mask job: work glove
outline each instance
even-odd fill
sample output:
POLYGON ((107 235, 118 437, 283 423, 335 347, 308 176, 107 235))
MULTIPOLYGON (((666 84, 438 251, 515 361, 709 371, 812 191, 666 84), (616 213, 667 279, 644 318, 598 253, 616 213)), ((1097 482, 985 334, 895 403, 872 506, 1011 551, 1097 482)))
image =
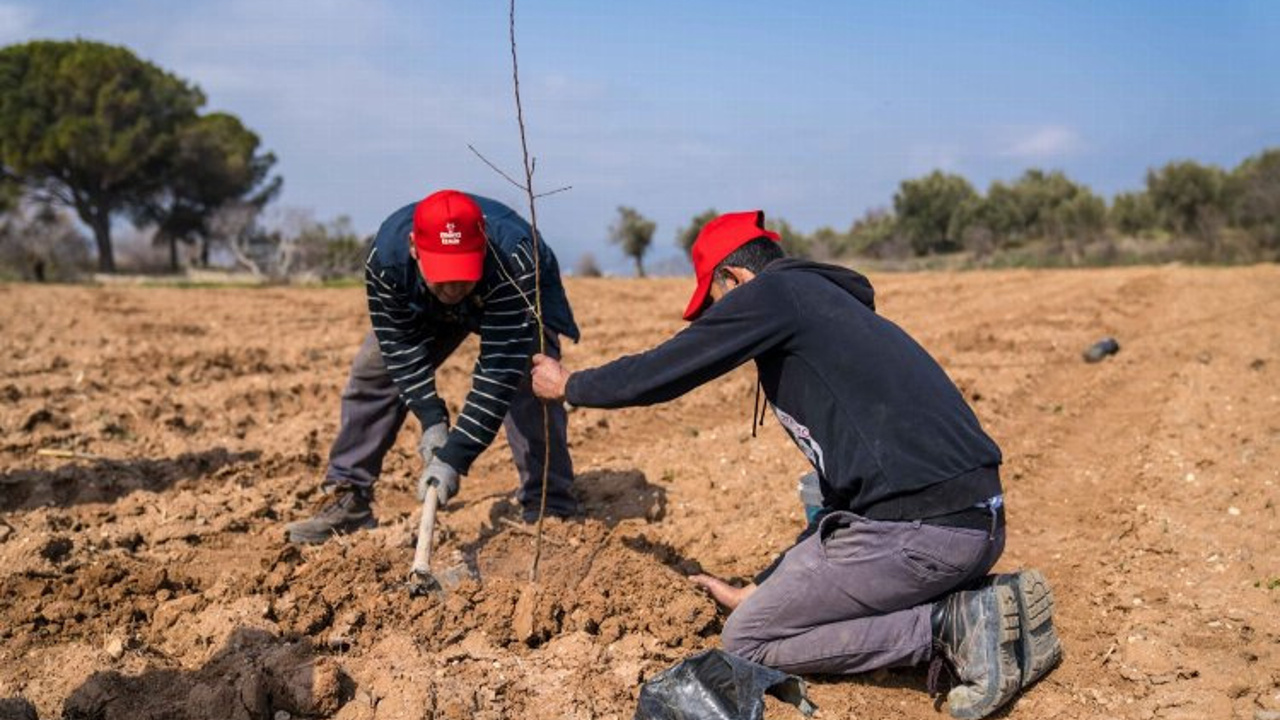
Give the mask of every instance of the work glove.
POLYGON ((418 446, 418 452, 425 466, 430 464, 435 454, 446 444, 448 437, 448 425, 444 422, 440 422, 425 429, 422 434, 418 446))
POLYGON ((441 507, 445 506, 450 498, 458 492, 460 481, 459 472, 441 459, 433 457, 418 480, 418 499, 421 501, 425 500, 428 489, 434 485, 437 489, 437 505, 441 507))

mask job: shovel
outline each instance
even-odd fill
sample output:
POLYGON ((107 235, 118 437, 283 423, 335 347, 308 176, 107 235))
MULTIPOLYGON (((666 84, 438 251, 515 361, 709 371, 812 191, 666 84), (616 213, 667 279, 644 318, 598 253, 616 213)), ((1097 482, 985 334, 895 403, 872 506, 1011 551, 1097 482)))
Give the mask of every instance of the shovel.
POLYGON ((443 593, 443 587, 440 582, 430 571, 430 562, 438 497, 437 488, 432 484, 427 490, 423 503, 413 564, 408 581, 408 589, 411 597, 424 596, 433 593, 443 593))
POLYGON ((438 489, 432 484, 428 489, 423 502, 413 565, 406 585, 411 597, 443 594, 446 590, 454 588, 467 579, 475 579, 475 575, 465 563, 457 563, 437 573, 431 571, 431 558, 433 545, 435 520, 438 504, 438 489))

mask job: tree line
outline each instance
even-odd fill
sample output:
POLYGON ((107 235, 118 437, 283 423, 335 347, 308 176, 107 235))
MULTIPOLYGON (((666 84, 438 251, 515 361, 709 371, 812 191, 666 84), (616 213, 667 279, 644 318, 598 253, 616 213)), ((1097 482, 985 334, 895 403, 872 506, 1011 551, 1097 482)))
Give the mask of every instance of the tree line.
MULTIPOLYGON (((802 234, 781 218, 769 218, 765 224, 780 234, 788 254, 821 260, 861 258, 899 259, 963 253, 978 263, 1034 248, 1039 261, 1055 264, 1107 263, 1116 261, 1122 241, 1139 257, 1162 258, 1156 249, 1171 249, 1162 257, 1200 261, 1273 261, 1280 253, 1280 147, 1251 156, 1230 170, 1191 161, 1177 161, 1147 171, 1143 190, 1120 193, 1109 202, 1058 170, 1029 169, 1012 182, 994 181, 983 194, 961 175, 939 171, 901 182, 890 206, 869 210, 843 231, 827 226, 802 234)), ((651 246, 656 225, 632 207, 622 206, 608 236, 633 262, 643 276, 643 258, 651 246)), ((695 215, 675 233, 675 243, 688 253, 703 225, 719 213, 713 207, 695 215)), ((593 257, 589 267, 578 268, 592 275, 593 257)))
MULTIPOLYGON (((150 231, 155 243, 167 249, 169 268, 177 270, 182 246, 193 264, 209 265, 215 253, 256 275, 284 277, 301 271, 326 277, 358 273, 364 239, 344 217, 328 223, 295 213, 269 232, 260 221, 265 207, 279 195, 283 180, 272 172, 277 159, 236 115, 205 109, 206 97, 196 86, 118 46, 75 40, 29 42, 0 48, 0 268, 24 267, 35 278, 89 262, 70 212, 92 232, 100 272, 117 268, 112 224, 124 219, 150 231)), ((1192 161, 1173 162, 1147 171, 1144 188, 1106 200, 1058 170, 1029 169, 1013 181, 993 181, 983 193, 961 175, 940 171, 901 182, 889 206, 869 210, 843 230, 828 226, 803 234, 779 216, 767 220, 791 255, 824 260, 864 257, 894 260, 961 254, 982 265, 1020 253, 1044 264, 1112 263, 1122 251, 1142 258, 1169 259, 1243 261, 1275 259, 1280 253, 1280 149, 1267 149, 1229 170, 1192 161)), ((607 235, 634 263, 640 276, 658 225, 633 207, 620 206, 607 235)), ((709 208, 675 231, 675 242, 687 252, 704 224, 719 213, 709 208)), ((593 257, 585 256, 578 274, 599 274, 593 257)))

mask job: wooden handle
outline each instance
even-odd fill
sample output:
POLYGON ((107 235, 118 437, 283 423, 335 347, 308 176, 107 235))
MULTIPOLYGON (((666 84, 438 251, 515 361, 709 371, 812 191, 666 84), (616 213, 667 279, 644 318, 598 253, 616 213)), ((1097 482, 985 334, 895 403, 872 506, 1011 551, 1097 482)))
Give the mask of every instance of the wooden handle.
POLYGON ((432 550, 433 536, 438 496, 437 488, 434 484, 427 488, 426 496, 423 502, 418 536, 412 570, 415 573, 430 574, 430 559, 432 550))

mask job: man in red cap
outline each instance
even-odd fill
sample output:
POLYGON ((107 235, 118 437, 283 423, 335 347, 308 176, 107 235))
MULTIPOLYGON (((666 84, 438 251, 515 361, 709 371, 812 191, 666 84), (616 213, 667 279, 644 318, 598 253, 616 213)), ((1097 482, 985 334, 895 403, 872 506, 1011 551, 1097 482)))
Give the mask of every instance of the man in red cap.
MULTIPOLYGON (((379 228, 366 262, 366 291, 372 328, 357 354, 342 399, 340 429, 332 447, 323 487, 327 501, 315 516, 286 526, 290 542, 319 544, 334 535, 377 526, 371 505, 382 463, 409 411, 416 415, 423 430, 418 450, 425 466, 417 487, 421 499, 429 485, 437 485, 440 506, 457 493, 460 481, 478 455, 492 443, 500 425, 504 425, 521 480, 519 495, 525 521, 535 519, 540 508, 544 437, 542 404, 531 394, 527 374, 531 354, 538 350, 534 276, 540 275, 542 314, 547 352, 558 357, 560 334, 578 341, 579 332, 561 282, 555 256, 544 241, 534 247, 531 228, 514 210, 494 200, 444 189, 396 211, 379 228), (472 387, 452 427, 447 409, 436 390, 435 370, 472 332, 480 336, 480 352, 472 374, 472 387)), ((565 518, 578 512, 572 491, 573 470, 566 443, 567 421, 562 405, 549 407, 550 439, 547 512, 565 518)))
POLYGON ((568 373, 554 357, 534 356, 533 391, 543 399, 608 409, 669 401, 753 359, 760 384, 778 420, 814 467, 823 505, 799 540, 752 583, 740 588, 708 575, 691 578, 731 611, 721 636, 726 651, 792 673, 857 673, 890 666, 935 662, 931 678, 949 661, 958 684, 948 693, 949 709, 956 718, 988 716, 1057 663, 1061 652, 1051 620, 1052 594, 1039 571, 986 577, 1003 550, 1005 536, 999 450, 940 366, 899 327, 875 313, 873 288, 864 276, 845 268, 784 257, 776 234, 764 229, 763 212, 722 215, 705 225, 691 251, 698 283, 683 317, 693 323, 658 347, 587 370, 568 373))

